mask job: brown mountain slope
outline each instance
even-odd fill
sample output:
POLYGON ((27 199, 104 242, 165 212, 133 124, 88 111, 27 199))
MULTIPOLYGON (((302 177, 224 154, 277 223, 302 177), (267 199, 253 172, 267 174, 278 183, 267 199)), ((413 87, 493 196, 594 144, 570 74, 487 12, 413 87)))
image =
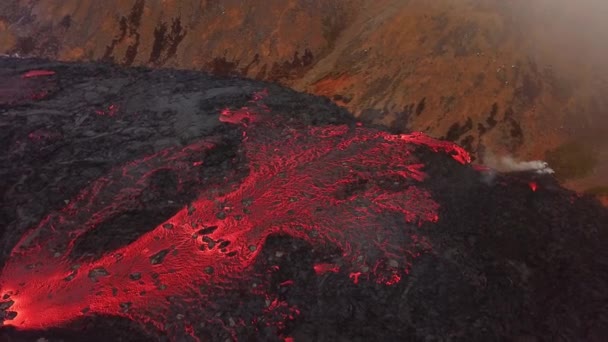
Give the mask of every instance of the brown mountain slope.
POLYGON ((574 189, 608 193, 608 182, 600 176, 608 173, 607 69, 602 60, 608 48, 602 37, 608 29, 600 18, 608 7, 593 0, 576 2, 541 0, 531 3, 490 0, 409 0, 244 0, 167 0, 163 1, 137 0, 64 0, 7 0, 0 3, 0 53, 42 56, 67 60, 104 60, 122 64, 202 69, 219 74, 236 74, 283 83, 297 89, 329 97, 350 109, 366 121, 385 124, 395 129, 420 130, 458 142, 482 159, 487 155, 511 155, 521 159, 547 159, 557 170, 558 176, 574 189))

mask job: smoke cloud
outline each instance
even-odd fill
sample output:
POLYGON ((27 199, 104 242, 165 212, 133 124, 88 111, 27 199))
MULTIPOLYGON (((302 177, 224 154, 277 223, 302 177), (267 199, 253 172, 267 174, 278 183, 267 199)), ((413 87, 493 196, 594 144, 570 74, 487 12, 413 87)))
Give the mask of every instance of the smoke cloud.
POLYGON ((553 174, 554 170, 550 168, 547 162, 539 160, 525 161, 519 161, 509 156, 498 157, 492 156, 489 159, 486 155, 485 162, 486 166, 490 167, 498 171, 503 172, 514 172, 533 171, 540 174, 553 174))
POLYGON ((535 172, 539 174, 553 174, 554 170, 550 168, 547 162, 539 160, 525 161, 520 161, 510 156, 497 156, 491 153, 486 152, 483 159, 484 165, 490 168, 489 172, 484 172, 483 179, 486 183, 492 183, 496 176, 497 172, 524 172, 526 171, 535 172))

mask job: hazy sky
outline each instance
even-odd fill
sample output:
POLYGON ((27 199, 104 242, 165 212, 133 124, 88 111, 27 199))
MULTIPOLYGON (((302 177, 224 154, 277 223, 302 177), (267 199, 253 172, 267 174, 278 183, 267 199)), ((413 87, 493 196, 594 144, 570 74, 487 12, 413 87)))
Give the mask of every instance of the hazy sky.
POLYGON ((603 72, 608 72, 608 1, 604 0, 535 0, 533 1, 513 1, 514 15, 522 20, 522 27, 531 38, 532 48, 542 49, 545 53, 552 54, 556 62, 582 64, 592 64, 596 67, 602 67, 603 72))

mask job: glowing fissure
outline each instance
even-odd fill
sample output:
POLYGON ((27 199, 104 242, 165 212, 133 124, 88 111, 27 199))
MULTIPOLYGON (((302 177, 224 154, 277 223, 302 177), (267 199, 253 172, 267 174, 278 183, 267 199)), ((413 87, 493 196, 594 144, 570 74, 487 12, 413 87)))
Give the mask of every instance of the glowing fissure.
MULTIPOLYGON (((51 214, 24 236, 14 249, 0 277, 0 292, 10 316, 4 323, 24 328, 42 328, 60 325, 83 315, 106 314, 125 316, 141 322, 154 321, 167 305, 166 296, 194 294, 204 284, 229 284, 233 279, 245 277, 270 234, 286 234, 315 244, 330 243, 342 250, 344 264, 317 264, 313 270, 318 274, 345 272, 356 283, 366 279, 389 285, 395 284, 408 273, 414 259, 432 248, 423 231, 438 220, 438 205, 427 190, 416 185, 425 179, 424 165, 413 152, 419 145, 450 155, 459 163, 470 164, 470 157, 463 149, 451 143, 434 140, 422 134, 394 135, 360 126, 291 127, 255 113, 264 112, 266 107, 259 102, 266 93, 255 93, 252 106, 236 110, 224 110, 220 115, 220 121, 243 125, 243 150, 247 157, 249 173, 237 186, 206 187, 191 204, 184 207, 172 217, 127 246, 110 251, 93 261, 69 257, 79 238, 105 221, 136 206, 139 194, 149 185, 152 175, 159 170, 171 170, 177 174, 181 185, 200 182, 198 169, 205 168, 204 154, 215 147, 208 139, 183 148, 171 148, 115 169, 86 188, 60 212, 51 214)), ((300 313, 290 307, 285 314, 285 320, 300 313)), ((294 282, 286 281, 280 286, 291 286, 294 282)))

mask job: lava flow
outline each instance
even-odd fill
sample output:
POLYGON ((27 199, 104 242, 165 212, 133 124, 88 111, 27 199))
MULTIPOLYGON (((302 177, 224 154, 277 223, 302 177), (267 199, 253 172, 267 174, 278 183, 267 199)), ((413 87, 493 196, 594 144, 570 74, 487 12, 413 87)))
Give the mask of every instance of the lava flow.
MULTIPOLYGON (((1 305, 7 312, 4 323, 26 329, 59 326, 83 315, 102 314, 125 316, 140 322, 155 322, 162 327, 157 317, 167 305, 167 296, 195 296, 204 304, 206 293, 198 294, 199 286, 207 284, 229 284, 235 279, 246 279, 251 266, 271 234, 285 234, 316 244, 333 244, 341 250, 344 262, 339 265, 325 264, 315 267, 315 273, 344 272, 355 282, 366 279, 390 286, 406 275, 414 259, 432 248, 423 235, 438 219, 438 206, 428 191, 416 185, 425 179, 424 165, 413 152, 420 147, 451 155, 458 163, 469 164, 471 159, 464 150, 451 143, 437 141, 419 133, 408 135, 393 135, 374 129, 341 125, 318 127, 296 127, 258 117, 249 110, 224 110, 221 114, 222 121, 239 125, 243 117, 249 121, 243 132, 242 152, 247 160, 248 173, 241 182, 210 187, 205 185, 199 170, 206 167, 205 154, 217 147, 210 139, 182 148, 167 149, 113 170, 84 190, 61 211, 50 215, 24 236, 14 249, 0 276, 1 305), (142 192, 149 187, 154 174, 169 170, 177 175, 181 187, 199 184, 202 190, 193 201, 167 220, 128 245, 111 251, 94 260, 75 257, 73 251, 79 240, 118 215, 136 207, 142 192)), ((227 180, 234 176, 230 172, 223 175, 227 180)))

